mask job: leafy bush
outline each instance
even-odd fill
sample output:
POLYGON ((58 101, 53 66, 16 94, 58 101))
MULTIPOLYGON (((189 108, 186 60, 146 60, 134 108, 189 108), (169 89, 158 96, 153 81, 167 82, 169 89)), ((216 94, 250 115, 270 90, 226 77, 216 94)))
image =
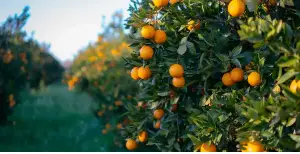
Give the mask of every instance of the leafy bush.
POLYGON ((139 66, 138 74, 140 89, 138 98, 143 104, 141 110, 136 110, 135 104, 128 104, 127 113, 132 123, 124 129, 123 134, 126 138, 142 143, 138 138, 140 132, 145 131, 149 134, 147 145, 155 147, 161 151, 263 151, 300 151, 300 120, 299 116, 300 86, 300 39, 299 35, 300 15, 299 1, 294 0, 231 0, 171 0, 169 5, 167 0, 133 0, 129 9, 130 13, 126 27, 130 29, 130 41, 133 52, 130 57, 125 58, 126 66, 129 70, 139 66), (149 46, 155 51, 152 58, 144 58, 141 48, 145 45, 149 46), (161 119, 155 116, 157 110, 163 110, 161 119), (167 38, 166 43, 163 36, 161 31, 165 33, 167 38), (143 78, 149 73, 151 77, 143 78), (173 68, 172 64, 180 64, 173 68), (143 71, 147 66, 149 70, 143 71))

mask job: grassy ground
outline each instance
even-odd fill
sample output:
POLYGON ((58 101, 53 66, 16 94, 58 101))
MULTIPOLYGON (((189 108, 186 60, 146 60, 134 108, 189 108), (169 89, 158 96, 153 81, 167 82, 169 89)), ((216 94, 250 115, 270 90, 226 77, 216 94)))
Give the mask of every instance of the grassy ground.
POLYGON ((30 94, 24 92, 22 95, 23 104, 16 106, 14 113, 9 119, 15 121, 14 125, 2 127, 0 129, 0 151, 47 151, 51 152, 60 151, 122 151, 122 149, 116 149, 113 143, 112 134, 102 135, 101 132, 103 126, 101 126, 98 119, 93 115, 93 111, 97 108, 97 105, 88 94, 69 92, 66 86, 57 84, 51 86, 44 90, 36 93, 30 94))

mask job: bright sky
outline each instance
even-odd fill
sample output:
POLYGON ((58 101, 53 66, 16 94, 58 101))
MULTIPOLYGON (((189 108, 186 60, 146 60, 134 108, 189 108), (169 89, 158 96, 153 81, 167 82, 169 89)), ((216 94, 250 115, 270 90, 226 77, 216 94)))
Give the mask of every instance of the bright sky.
POLYGON ((20 14, 26 5, 30 5, 30 12, 31 16, 24 29, 29 33, 34 31, 35 33, 34 37, 41 42, 46 42, 51 44, 51 51, 59 60, 63 61, 68 59, 72 59, 74 55, 78 52, 78 50, 85 46, 92 41, 96 41, 98 33, 101 31, 101 21, 103 14, 109 20, 111 15, 117 10, 123 10, 126 19, 128 15, 127 9, 131 0, 0 0, 0 24, 10 15, 14 15, 16 13, 20 14))

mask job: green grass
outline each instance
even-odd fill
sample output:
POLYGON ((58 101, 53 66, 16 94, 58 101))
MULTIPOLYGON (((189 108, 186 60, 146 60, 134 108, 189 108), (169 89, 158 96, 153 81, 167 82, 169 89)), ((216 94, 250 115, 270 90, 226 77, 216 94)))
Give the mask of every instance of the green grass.
POLYGON ((113 139, 113 134, 102 135, 100 131, 104 128, 100 124, 99 120, 95 117, 93 111, 97 110, 97 104, 87 93, 79 93, 69 92, 66 86, 57 84, 48 87, 48 88, 34 94, 22 93, 22 104, 20 104, 15 107, 14 113, 10 118, 10 120, 15 121, 15 125, 0 127, 0 151, 45 151, 50 152, 63 151, 123 151, 123 149, 117 148, 114 146, 113 139))

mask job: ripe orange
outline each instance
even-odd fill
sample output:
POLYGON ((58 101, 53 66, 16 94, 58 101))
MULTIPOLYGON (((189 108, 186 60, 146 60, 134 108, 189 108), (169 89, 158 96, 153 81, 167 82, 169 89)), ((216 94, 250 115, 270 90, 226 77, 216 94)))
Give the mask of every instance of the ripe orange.
POLYGON ((177 88, 181 88, 184 87, 185 83, 185 79, 182 77, 178 77, 180 78, 173 78, 172 82, 173 86, 177 88))
POLYGON ((228 11, 230 15, 234 17, 238 17, 242 15, 243 15, 243 14, 245 10, 245 3, 241 0, 233 0, 229 3, 228 7, 228 11))
POLYGON ((161 30, 156 30, 154 38, 154 41, 158 44, 162 44, 166 42, 167 38, 167 36, 165 32, 161 30))
POLYGON ((170 0, 170 4, 172 5, 178 2, 178 0, 170 0))
POLYGON ((296 94, 298 90, 299 92, 300 89, 300 79, 299 81, 295 80, 293 80, 290 85, 290 90, 294 93, 296 94))
POLYGON ((170 66, 169 70, 169 74, 173 77, 182 77, 184 73, 184 67, 183 69, 182 65, 178 64, 174 64, 170 66))
POLYGON ((201 146, 201 147, 200 151, 203 152, 216 152, 216 147, 213 143, 209 144, 207 143, 203 143, 201 146))
POLYGON ((105 129, 103 129, 102 132, 102 134, 107 134, 107 130, 105 129))
POLYGON ((155 33, 155 28, 154 27, 150 25, 145 25, 147 26, 143 26, 141 32, 141 36, 146 39, 152 39, 154 37, 155 33))
POLYGON ((104 111, 98 111, 97 114, 99 117, 102 117, 104 113, 102 112, 104 111))
POLYGON ((123 102, 119 100, 117 102, 116 100, 114 104, 117 106, 122 106, 123 104, 123 102))
POLYGON ((145 60, 148 60, 152 58, 154 53, 154 51, 152 47, 145 45, 140 49, 140 57, 145 60))
POLYGON ((258 141, 254 141, 252 142, 248 142, 241 145, 243 145, 243 149, 242 152, 264 152, 264 146, 258 141))
POLYGON ((252 86, 258 86, 261 82, 261 77, 259 73, 257 72, 252 72, 248 77, 248 83, 252 86))
POLYGON ((152 1, 154 5, 154 6, 159 7, 163 7, 168 5, 169 0, 152 0, 152 1))
POLYGON ((160 120, 164 115, 164 110, 162 109, 156 109, 153 114, 154 118, 158 120, 160 120))
POLYGON ((9 105, 12 109, 16 104, 15 100, 11 100, 13 101, 9 101, 9 105))
POLYGON ((112 126, 108 123, 105 125, 106 129, 110 129, 111 127, 112 126))
POLYGON ((196 24, 194 20, 192 20, 188 22, 187 28, 189 31, 196 30, 200 29, 200 20, 196 21, 198 22, 196 24))
POLYGON ((135 150, 137 148, 137 144, 135 140, 129 139, 128 139, 126 143, 126 148, 129 150, 135 150))
POLYGON ((152 74, 152 73, 149 67, 147 66, 145 67, 140 67, 138 70, 138 75, 141 79, 146 80, 150 78, 152 74))
POLYGON ((113 106, 111 105, 110 104, 108 108, 111 112, 113 110, 113 106))
POLYGON ((122 124, 120 123, 117 124, 117 129, 121 129, 122 128, 122 124))
POLYGON ((234 68, 230 73, 230 78, 235 82, 239 82, 243 80, 244 78, 244 71, 240 68, 234 68))
POLYGON ((268 3, 269 5, 274 6, 277 4, 277 0, 269 0, 268 3))
POLYGON ((138 72, 139 68, 138 67, 134 67, 131 71, 131 75, 132 79, 137 80, 139 79, 138 72))
POLYGON ((142 131, 142 133, 141 131, 138 137, 139 141, 142 142, 142 143, 147 141, 148 137, 148 133, 146 131, 142 131))
POLYGON ((234 85, 236 83, 231 79, 230 74, 231 73, 225 73, 222 78, 222 81, 224 85, 229 87, 234 85))
POLYGON ((159 121, 157 121, 154 126, 155 129, 160 129, 161 125, 161 122, 159 121))

